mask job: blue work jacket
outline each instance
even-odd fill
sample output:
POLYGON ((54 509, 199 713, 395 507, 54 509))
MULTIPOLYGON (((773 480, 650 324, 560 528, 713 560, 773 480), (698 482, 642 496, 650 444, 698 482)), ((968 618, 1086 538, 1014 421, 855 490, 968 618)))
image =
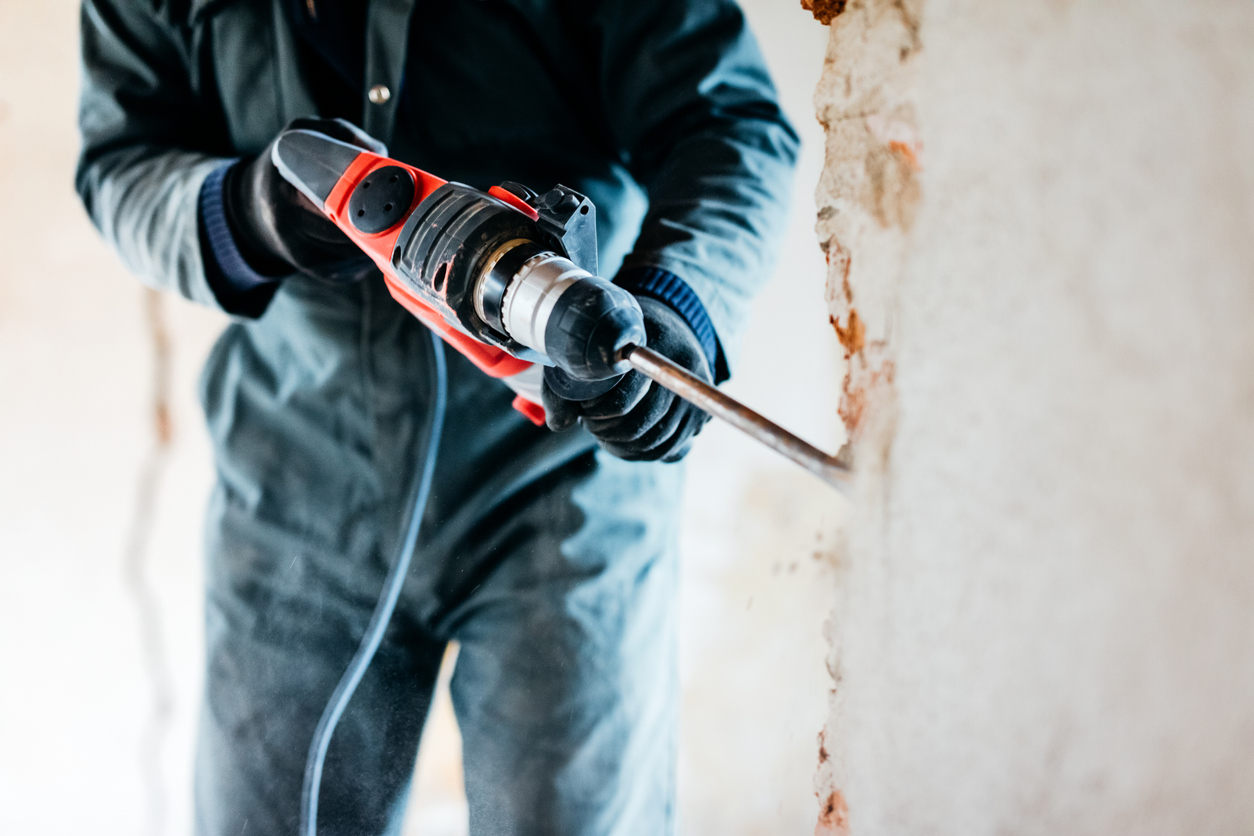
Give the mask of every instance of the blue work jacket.
MULTIPOLYGON (((659 268, 681 278, 701 302, 717 336, 716 378, 729 376, 752 296, 769 275, 781 236, 798 139, 778 107, 772 83, 740 9, 730 0, 372 0, 365 26, 364 88, 385 87, 391 96, 362 96, 360 124, 400 159, 436 175, 482 188, 510 179, 542 190, 560 182, 590 196, 597 206, 602 273, 659 268)), ((81 150, 75 184, 95 225, 142 281, 206 305, 223 307, 208 282, 197 221, 197 199, 206 176, 236 156, 259 153, 291 118, 318 114, 283 0, 82 0, 81 150)), ((325 473, 357 474, 384 494, 403 497, 414 426, 421 424, 424 367, 412 358, 418 326, 388 298, 380 280, 336 287, 296 274, 286 279, 259 319, 237 318, 227 329, 206 366, 201 390, 226 492, 263 515, 266 501, 299 480, 326 482, 325 473)), ((450 426, 467 472, 465 490, 511 460, 523 472, 593 442, 581 431, 560 443, 509 413, 506 389, 453 358, 450 362, 450 426)), ((340 485, 313 504, 358 503, 357 489, 340 485)), ((306 507, 295 525, 333 524, 306 507)), ((469 493, 448 489, 446 500, 469 493)))

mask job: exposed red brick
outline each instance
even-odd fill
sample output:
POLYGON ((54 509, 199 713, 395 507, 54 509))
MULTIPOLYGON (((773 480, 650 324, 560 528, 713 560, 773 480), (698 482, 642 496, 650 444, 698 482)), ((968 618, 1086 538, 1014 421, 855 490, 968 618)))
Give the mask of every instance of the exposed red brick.
POLYGON ((847 805, 842 793, 838 790, 834 790, 823 804, 815 830, 815 836, 849 836, 848 810, 847 805))
POLYGON ((914 146, 909 143, 898 140, 889 141, 889 148, 904 158, 910 168, 916 172, 921 170, 921 165, 914 146))
POLYGON ((839 339, 849 357, 861 351, 865 344, 865 326, 858 314, 856 309, 849 308, 846 324, 842 327, 840 321, 832 317, 831 321, 839 339))
POLYGON ((848 0, 801 0, 802 8, 811 12, 820 23, 827 25, 844 11, 848 0))

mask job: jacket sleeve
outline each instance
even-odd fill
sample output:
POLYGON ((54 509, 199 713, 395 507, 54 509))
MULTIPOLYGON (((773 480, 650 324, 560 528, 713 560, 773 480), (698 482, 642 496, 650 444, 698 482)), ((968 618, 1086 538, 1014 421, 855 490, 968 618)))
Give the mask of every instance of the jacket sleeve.
POLYGON ((76 188, 92 221, 130 270, 151 286, 176 292, 190 300, 220 308, 207 280, 198 231, 198 196, 203 182, 226 158, 198 151, 215 132, 206 128, 204 110, 191 86, 186 44, 180 43, 174 30, 153 14, 151 3, 108 0, 83 0, 81 8, 82 86, 78 111, 82 145, 75 178, 76 188))
POLYGON ((786 221, 790 187, 800 141, 779 106, 767 69, 740 9, 730 0, 603 0, 591 17, 593 36, 600 40, 600 84, 606 119, 617 142, 629 154, 628 167, 647 192, 649 208, 634 249, 624 262, 625 269, 660 268, 682 279, 694 291, 710 317, 721 349, 716 378, 725 380, 739 344, 751 299, 772 271, 786 221))

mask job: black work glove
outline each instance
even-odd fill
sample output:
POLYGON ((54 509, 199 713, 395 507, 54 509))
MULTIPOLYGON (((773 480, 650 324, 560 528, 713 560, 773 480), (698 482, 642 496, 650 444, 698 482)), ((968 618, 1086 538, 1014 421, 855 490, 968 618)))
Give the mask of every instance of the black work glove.
MULTIPOLYGON (((273 163, 271 153, 277 136, 260 155, 250 160, 241 160, 228 171, 223 182, 223 204, 229 228, 241 253, 252 268, 262 275, 277 277, 297 271, 329 281, 341 283, 357 281, 369 274, 375 265, 318 207, 283 178, 273 163)), ((374 153, 386 155, 387 147, 347 121, 340 119, 297 118, 283 130, 304 129, 316 131, 374 153)))
MULTIPOLYGON (((545 384, 541 393, 548 426, 555 431, 565 430, 580 420, 608 452, 627 461, 679 461, 689 451, 693 439, 708 419, 707 414, 635 370, 626 374, 613 389, 600 396, 584 401, 564 400, 545 384)), ((650 298, 637 297, 644 316, 648 347, 709 382, 712 378, 707 358, 696 335, 680 315, 668 305, 650 298)))

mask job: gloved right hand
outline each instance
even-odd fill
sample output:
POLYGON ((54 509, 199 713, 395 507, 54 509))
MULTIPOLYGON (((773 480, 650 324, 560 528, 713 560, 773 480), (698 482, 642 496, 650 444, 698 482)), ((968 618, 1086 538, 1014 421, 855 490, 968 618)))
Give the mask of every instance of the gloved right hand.
MULTIPOLYGON (((340 283, 358 281, 375 269, 373 262, 345 234, 302 194, 282 177, 272 162, 271 153, 278 136, 255 158, 242 160, 231 167, 223 181, 223 202, 228 225, 237 246, 251 267, 263 276, 278 277, 297 271, 328 281, 340 283)), ((297 118, 283 130, 302 129, 313 130, 377 154, 387 155, 386 146, 347 121, 341 119, 297 118)))
MULTIPOLYGON (((638 371, 631 370, 608 392, 587 400, 573 401, 564 399, 553 390, 546 379, 541 392, 547 423, 551 430, 562 431, 580 421, 608 452, 627 461, 679 461, 688 453, 694 438, 709 419, 708 414, 652 381, 638 371)), ((641 296, 638 300, 643 315, 648 347, 708 382, 712 379, 709 364, 699 339, 682 317, 666 303, 641 296)))

